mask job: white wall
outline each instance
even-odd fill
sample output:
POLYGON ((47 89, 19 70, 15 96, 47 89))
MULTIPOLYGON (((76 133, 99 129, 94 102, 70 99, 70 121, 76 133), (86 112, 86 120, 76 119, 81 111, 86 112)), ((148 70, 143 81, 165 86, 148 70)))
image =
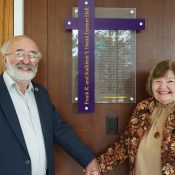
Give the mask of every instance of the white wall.
POLYGON ((14 0, 14 36, 19 35, 23 35, 24 33, 24 0, 14 0))

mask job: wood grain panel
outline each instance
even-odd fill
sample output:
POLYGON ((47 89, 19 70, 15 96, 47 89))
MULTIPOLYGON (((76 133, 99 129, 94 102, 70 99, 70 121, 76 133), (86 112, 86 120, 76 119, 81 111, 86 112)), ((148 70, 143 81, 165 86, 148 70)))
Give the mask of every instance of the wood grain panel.
MULTIPOLYGON (((56 107, 60 112, 63 117, 73 129, 90 148, 97 155, 115 141, 118 135, 106 135, 106 115, 110 113, 114 113, 118 116, 119 122, 118 129, 119 133, 123 132, 128 122, 128 120, 136 104, 95 104, 95 113, 77 113, 77 104, 72 104, 71 100, 72 98, 72 69, 71 50, 72 46, 71 41, 71 31, 66 31, 64 28, 64 21, 65 17, 70 17, 72 8, 77 6, 78 0, 61 1, 59 0, 25 0, 25 33, 30 36, 38 42, 44 54, 44 58, 41 63, 39 74, 36 80, 47 87, 50 95, 56 107)), ((136 40, 137 44, 136 57, 136 73, 137 81, 136 86, 137 102, 147 97, 145 89, 146 80, 148 73, 154 64, 165 59, 174 59, 175 55, 175 14, 173 10, 175 6, 175 0, 169 0, 168 3, 161 0, 108 0, 95 0, 95 7, 102 7, 137 8, 137 18, 145 18, 146 22, 146 31, 137 32, 136 40)), ((57 146, 55 147, 56 161, 56 175, 70 175, 74 174, 79 175, 83 174, 81 167, 57 146)), ((128 175, 129 173, 127 160, 123 165, 108 173, 111 175, 128 175)))
MULTIPOLYGON (((0 46, 1 48, 2 44, 13 36, 13 0, 0 0, 0 46)), ((0 54, 0 74, 3 70, 2 61, 2 57, 0 54)))
POLYGON ((40 83, 44 86, 47 87, 47 80, 48 76, 47 72, 48 62, 48 58, 47 53, 48 55, 48 48, 47 50, 48 45, 48 41, 47 32, 48 27, 47 14, 48 16, 47 7, 47 0, 25 0, 24 3, 24 34, 30 37, 34 40, 35 40, 38 45, 40 48, 43 56, 39 64, 39 70, 35 79, 36 79, 36 81, 40 83))

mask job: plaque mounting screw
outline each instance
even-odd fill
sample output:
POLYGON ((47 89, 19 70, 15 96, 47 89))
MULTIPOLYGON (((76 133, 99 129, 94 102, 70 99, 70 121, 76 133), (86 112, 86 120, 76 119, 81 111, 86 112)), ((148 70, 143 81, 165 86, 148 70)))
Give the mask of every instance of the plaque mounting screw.
POLYGON ((142 26, 143 24, 143 22, 140 22, 139 25, 142 26))
POLYGON ((68 25, 71 25, 71 21, 68 21, 68 25))
POLYGON ((75 97, 75 101, 78 101, 78 97, 75 97))
POLYGON ((134 10, 130 10, 130 14, 134 14, 134 10))
POLYGON ((75 13, 78 13, 78 9, 75 9, 75 13))
POLYGON ((134 98, 132 97, 130 97, 130 101, 134 101, 134 98))
POLYGON ((88 110, 88 107, 86 105, 85 110, 88 110))

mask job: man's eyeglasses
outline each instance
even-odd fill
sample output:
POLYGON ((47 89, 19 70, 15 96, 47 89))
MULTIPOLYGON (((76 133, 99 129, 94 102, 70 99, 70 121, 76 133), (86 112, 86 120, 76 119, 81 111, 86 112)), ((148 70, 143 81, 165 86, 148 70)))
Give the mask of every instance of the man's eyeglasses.
POLYGON ((30 60, 32 62, 37 62, 41 57, 41 53, 39 52, 33 51, 29 51, 27 55, 25 52, 25 50, 22 49, 18 50, 17 50, 13 53, 8 53, 4 55, 9 55, 13 54, 17 60, 18 59, 20 61, 25 60, 23 59, 27 56, 30 60))

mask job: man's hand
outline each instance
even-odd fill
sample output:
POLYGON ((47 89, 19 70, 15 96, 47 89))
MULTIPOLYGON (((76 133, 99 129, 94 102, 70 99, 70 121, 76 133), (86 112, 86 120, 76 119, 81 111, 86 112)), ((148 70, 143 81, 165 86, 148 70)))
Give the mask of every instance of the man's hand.
POLYGON ((85 175, 101 175, 100 171, 100 167, 99 164, 98 164, 96 159, 95 158, 86 166, 85 171, 85 175))

